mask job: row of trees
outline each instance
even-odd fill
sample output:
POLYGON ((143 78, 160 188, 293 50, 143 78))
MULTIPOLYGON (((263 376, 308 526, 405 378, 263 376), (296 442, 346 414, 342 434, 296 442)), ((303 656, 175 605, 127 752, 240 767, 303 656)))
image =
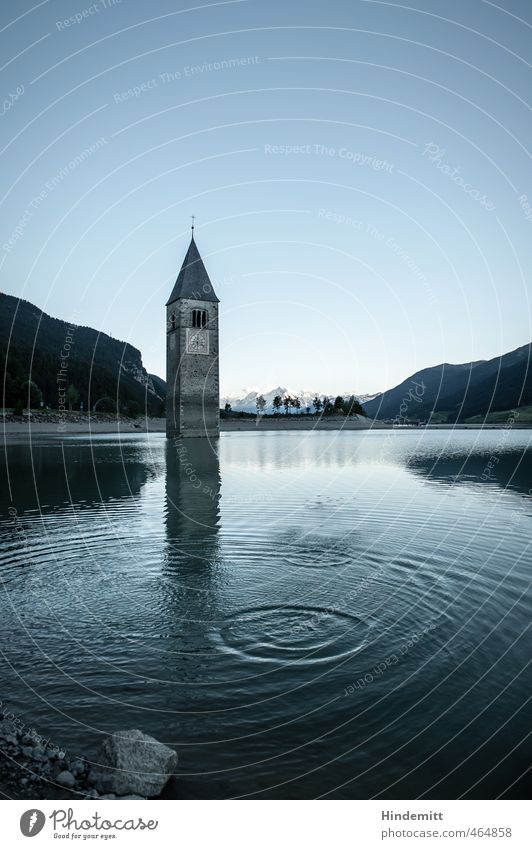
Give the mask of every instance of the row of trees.
MULTIPOLYGON (((16 382, 10 387, 11 393, 15 397, 10 399, 14 401, 13 406, 15 414, 21 414, 25 408, 30 409, 37 409, 44 406, 43 393, 35 381, 30 380, 20 381, 16 382)), ((79 400, 79 393, 74 385, 70 384, 65 393, 65 400, 70 412, 79 400)))
MULTIPOLYGON (((25 409, 38 409, 44 407, 43 393, 35 382, 29 380, 20 384, 13 408, 15 414, 21 415, 25 409)), ((80 400, 80 394, 74 385, 70 384, 64 394, 65 404, 70 412, 84 408, 80 400)), ((108 396, 103 396, 94 403, 92 410, 94 412, 114 414, 118 411, 116 400, 108 396)), ((120 404, 120 412, 131 417, 137 417, 140 412, 140 405, 134 399, 120 404)))
MULTIPOLYGON (((346 399, 342 396, 337 396, 334 400, 325 395, 323 399, 316 395, 312 402, 312 406, 314 409, 314 414, 327 416, 334 415, 367 415, 357 398, 353 395, 346 399)), ((286 415, 293 409, 300 411, 302 407, 301 399, 296 396, 287 395, 283 396, 276 395, 271 404, 278 415, 283 407, 286 415)), ((256 400, 257 414, 263 414, 267 403, 263 396, 259 395, 256 400)), ((307 405, 304 409, 307 415, 311 413, 311 407, 307 405)))
MULTIPOLYGON (((81 400, 85 410, 96 408, 97 412, 116 413, 117 405, 121 414, 133 416, 147 410, 149 415, 159 416, 164 415, 164 400, 151 394, 129 374, 119 368, 119 363, 110 362, 102 365, 93 361, 91 369, 91 359, 84 360, 73 358, 68 363, 67 388, 65 407, 79 411, 81 400)), ((36 354, 32 355, 32 349, 9 347, 9 356, 0 345, 0 373, 3 379, 2 406, 18 410, 29 408, 37 409, 42 406, 57 411, 60 401, 58 388, 66 385, 58 380, 58 352, 46 350, 44 343, 36 354)), ((0 331, 2 315, 0 311, 0 331)))

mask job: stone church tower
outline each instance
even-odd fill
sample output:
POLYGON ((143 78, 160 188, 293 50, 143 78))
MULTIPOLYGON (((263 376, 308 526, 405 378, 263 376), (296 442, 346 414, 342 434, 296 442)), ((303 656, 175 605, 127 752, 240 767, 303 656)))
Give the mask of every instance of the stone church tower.
POLYGON ((167 305, 167 368, 166 437, 217 437, 219 433, 219 359, 218 300, 196 245, 192 227, 192 239, 167 305))

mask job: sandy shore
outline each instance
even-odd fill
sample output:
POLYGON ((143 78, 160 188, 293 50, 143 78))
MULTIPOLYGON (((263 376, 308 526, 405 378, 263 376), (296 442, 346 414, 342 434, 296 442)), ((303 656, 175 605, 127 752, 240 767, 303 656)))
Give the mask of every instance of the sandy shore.
POLYGON ((161 432, 165 432, 165 419, 154 418, 152 419, 96 421, 87 419, 86 420, 60 425, 56 422, 49 422, 35 421, 30 423, 9 421, 0 423, 0 433, 8 435, 21 435, 30 436, 34 434, 55 434, 59 436, 65 436, 77 434, 161 432))
MULTIPOLYGON (((14 421, 0 422, 0 432, 5 440, 25 440, 41 434, 53 435, 62 438, 78 434, 105 434, 164 433, 166 428, 165 418, 155 418, 130 420, 126 419, 102 421, 87 418, 83 421, 77 421, 61 425, 56 422, 44 421, 34 421, 30 423, 22 421, 14 421)), ((220 426, 221 432, 302 431, 390 429, 390 425, 362 417, 343 418, 329 417, 320 420, 295 416, 274 418, 222 420, 220 426)), ((482 425, 478 424, 439 424, 429 425, 422 429, 441 430, 457 430, 500 429, 506 426, 495 423, 482 425)), ((532 428, 531 424, 520 425, 516 423, 513 428, 532 428)), ((414 427, 396 428, 403 430, 418 430, 414 427)))
MULTIPOLYGON (((8 421, 0 423, 0 431, 9 436, 29 437, 38 434, 54 434, 62 437, 78 434, 96 434, 111 433, 116 434, 147 433, 164 433, 166 429, 166 422, 164 418, 157 418, 129 420, 127 419, 99 421, 87 417, 85 420, 62 423, 36 420, 30 423, 23 421, 8 421)), ((294 416, 274 418, 221 420, 221 432, 280 430, 335 430, 340 429, 357 430, 379 425, 362 417, 343 418, 330 417, 320 420, 294 416)))
POLYGON ((220 426, 221 432, 248 431, 276 431, 303 430, 307 431, 316 430, 366 430, 372 427, 383 427, 372 420, 362 417, 329 417, 321 419, 308 418, 295 415, 287 415, 274 418, 264 417, 260 419, 244 419, 222 420, 220 426))

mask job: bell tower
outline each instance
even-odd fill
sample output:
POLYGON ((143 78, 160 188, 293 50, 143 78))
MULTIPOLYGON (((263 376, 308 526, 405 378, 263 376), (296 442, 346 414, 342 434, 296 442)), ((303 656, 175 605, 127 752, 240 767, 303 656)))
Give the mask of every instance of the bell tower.
POLYGON ((192 238, 174 287, 166 305, 167 363, 166 433, 168 438, 182 437, 219 437, 219 349, 218 300, 196 245, 192 226, 192 238))

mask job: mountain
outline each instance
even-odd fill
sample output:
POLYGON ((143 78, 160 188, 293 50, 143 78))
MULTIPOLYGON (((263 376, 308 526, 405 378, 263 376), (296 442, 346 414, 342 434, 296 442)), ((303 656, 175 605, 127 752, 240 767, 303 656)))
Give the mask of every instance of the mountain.
MULTIPOLYGON (((271 413, 275 411, 272 404, 274 398, 277 396, 283 397, 287 395, 300 398, 301 404, 301 409, 304 410, 307 406, 313 410, 312 403, 313 399, 318 395, 322 401, 326 395, 315 391, 303 390, 292 390, 279 386, 271 390, 249 389, 243 389, 244 395, 240 397, 236 395, 229 395, 223 396, 220 400, 220 404, 222 408, 229 402, 233 411, 256 412, 256 400, 258 396, 262 394, 267 403, 265 409, 265 413, 271 413)), ((351 391, 346 393, 341 393, 346 399, 354 395, 363 404, 368 400, 374 399, 375 395, 357 395, 351 391)), ((331 393, 327 397, 334 399, 338 393, 331 393)))
POLYGON ((149 380, 153 386, 155 392, 163 401, 166 397, 166 381, 156 375, 152 374, 148 374, 149 380))
POLYGON ((240 397, 237 395, 228 395, 221 397, 220 402, 221 409, 225 406, 226 402, 230 404, 232 409, 236 411, 252 412, 256 412, 256 399, 261 393, 267 402, 265 412, 273 412, 272 401, 278 395, 282 397, 291 393, 285 388, 280 386, 268 391, 262 391, 259 389, 243 389, 244 394, 240 397))
MULTIPOLYGON (((166 391, 164 379, 146 372, 139 349, 88 327, 74 325, 51 317, 29 302, 2 293, 0 297, 0 366, 4 382, 3 406, 14 407, 28 401, 28 381, 32 381, 31 404, 37 406, 41 398, 46 406, 57 409, 60 401, 58 392, 73 384, 79 396, 72 406, 78 410, 81 401, 85 410, 115 406, 117 399, 120 412, 147 412, 151 415, 163 415, 166 391)), ((532 405, 532 343, 490 360, 458 364, 445 363, 418 371, 397 386, 377 395, 356 395, 370 418, 401 421, 405 419, 426 420, 435 414, 442 420, 453 422, 532 405)), ((314 396, 325 397, 322 393, 278 386, 270 390, 246 389, 241 396, 224 396, 220 406, 230 403, 234 411, 256 412, 256 397, 262 393, 267 403, 266 412, 273 412, 272 401, 276 395, 299 397, 302 410, 311 406, 314 396)), ((345 399, 355 393, 342 393, 345 399)))
POLYGON ((379 419, 427 419, 435 412, 450 422, 461 421, 473 416, 484 416, 491 412, 509 410, 532 402, 532 345, 528 344, 508 353, 490 360, 454 365, 446 363, 419 371, 395 387, 364 403, 364 407, 369 417, 379 419))
POLYGON ((72 384, 80 395, 74 406, 78 409, 81 401, 85 410, 90 409, 99 401, 98 409, 118 403, 120 412, 147 412, 152 415, 162 415, 164 411, 165 387, 164 381, 147 373, 143 366, 141 352, 136 348, 86 326, 77 326, 51 317, 29 302, 2 293, 0 297, 0 367, 5 380, 5 393, 2 406, 12 407, 28 401, 28 380, 36 385, 32 390, 32 405, 36 407, 41 397, 46 406, 57 409, 59 405, 59 392, 72 384), (103 398, 114 400, 102 402, 103 398))

